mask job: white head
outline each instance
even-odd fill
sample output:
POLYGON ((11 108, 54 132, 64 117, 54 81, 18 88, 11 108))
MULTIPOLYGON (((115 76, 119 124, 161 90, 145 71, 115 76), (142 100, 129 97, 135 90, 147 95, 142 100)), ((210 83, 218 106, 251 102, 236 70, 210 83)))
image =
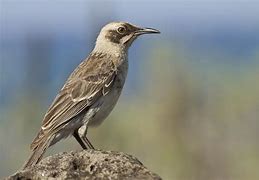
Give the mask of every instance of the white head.
POLYGON ((122 51, 127 51, 130 46, 132 43, 139 35, 153 33, 160 33, 158 30, 150 28, 141 28, 126 22, 111 22, 103 27, 100 32, 98 36, 96 41, 96 45, 94 49, 94 51, 109 53, 119 53, 122 51))

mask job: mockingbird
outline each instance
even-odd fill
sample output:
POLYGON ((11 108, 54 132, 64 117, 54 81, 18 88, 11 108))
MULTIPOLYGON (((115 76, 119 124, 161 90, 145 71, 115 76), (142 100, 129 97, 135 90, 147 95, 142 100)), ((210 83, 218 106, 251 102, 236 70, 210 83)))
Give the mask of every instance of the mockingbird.
POLYGON ((120 95, 127 75, 128 67, 127 53, 128 49, 132 43, 139 35, 153 33, 160 33, 158 30, 150 28, 143 28, 124 22, 111 22, 103 27, 97 38, 95 46, 90 54, 71 74, 49 108, 44 117, 41 128, 39 132, 33 141, 30 147, 33 152, 29 159, 26 163, 23 168, 33 166, 39 162, 47 148, 64 138, 73 135, 83 149, 94 149, 94 148, 86 136, 88 126, 93 126, 98 125, 107 117, 114 107, 120 95))

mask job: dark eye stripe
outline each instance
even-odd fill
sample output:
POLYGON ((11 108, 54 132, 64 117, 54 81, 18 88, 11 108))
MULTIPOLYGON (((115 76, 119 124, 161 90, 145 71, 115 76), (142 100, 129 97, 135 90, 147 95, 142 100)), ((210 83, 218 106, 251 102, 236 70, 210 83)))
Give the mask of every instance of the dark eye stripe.
POLYGON ((111 42, 119 44, 121 39, 125 36, 130 34, 132 32, 127 31, 123 34, 121 34, 118 32, 116 31, 118 30, 111 30, 106 34, 105 38, 109 39, 111 42))
POLYGON ((105 37, 107 39, 114 43, 119 44, 121 39, 125 36, 126 36, 135 31, 136 29, 137 28, 129 24, 124 24, 125 29, 126 27, 126 32, 124 33, 120 33, 116 30, 109 30, 105 37))

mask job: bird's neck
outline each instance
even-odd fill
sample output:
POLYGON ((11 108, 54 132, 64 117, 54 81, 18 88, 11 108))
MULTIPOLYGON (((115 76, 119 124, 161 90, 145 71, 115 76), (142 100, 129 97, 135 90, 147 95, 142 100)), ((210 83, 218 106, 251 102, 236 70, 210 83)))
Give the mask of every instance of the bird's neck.
POLYGON ((93 50, 93 52, 104 53, 104 54, 119 56, 127 54, 127 48, 118 44, 107 41, 99 41, 97 38, 96 44, 93 50))

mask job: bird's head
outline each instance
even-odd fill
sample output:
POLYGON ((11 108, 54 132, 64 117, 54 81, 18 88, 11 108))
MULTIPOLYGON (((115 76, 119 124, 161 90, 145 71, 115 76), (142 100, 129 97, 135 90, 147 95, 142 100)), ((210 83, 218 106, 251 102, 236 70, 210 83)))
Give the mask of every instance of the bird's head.
POLYGON ((157 30, 152 28, 142 28, 131 24, 126 22, 111 22, 103 27, 100 32, 97 38, 96 43, 95 50, 111 52, 112 53, 120 51, 124 51, 128 49, 134 40, 139 36, 144 34, 159 33, 161 33, 157 30))

